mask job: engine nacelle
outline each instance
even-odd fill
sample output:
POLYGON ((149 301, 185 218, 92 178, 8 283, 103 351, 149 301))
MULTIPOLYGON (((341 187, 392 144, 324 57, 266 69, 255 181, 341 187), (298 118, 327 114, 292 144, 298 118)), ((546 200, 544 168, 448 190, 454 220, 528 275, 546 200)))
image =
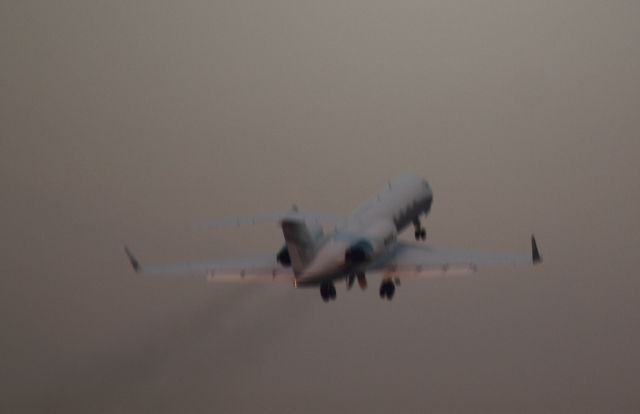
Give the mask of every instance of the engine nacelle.
POLYGON ((345 262, 352 266, 357 266, 371 261, 385 252, 393 243, 396 239, 397 235, 397 230, 394 224, 389 221, 380 221, 369 227, 364 233, 365 237, 354 242, 345 252, 345 262))
POLYGON ((287 245, 285 244, 280 250, 277 255, 277 260, 282 266, 286 267, 290 267, 291 265, 291 259, 287 245))
POLYGON ((357 265, 365 263, 369 261, 373 258, 374 248, 372 244, 366 239, 362 239, 353 244, 346 250, 345 255, 345 262, 351 265, 357 265))

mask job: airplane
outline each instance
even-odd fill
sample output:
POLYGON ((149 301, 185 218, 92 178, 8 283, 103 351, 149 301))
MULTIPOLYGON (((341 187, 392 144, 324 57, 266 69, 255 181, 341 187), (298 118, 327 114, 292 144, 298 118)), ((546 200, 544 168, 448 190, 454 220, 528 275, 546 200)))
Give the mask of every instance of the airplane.
POLYGON ((531 235, 531 255, 459 251, 435 248, 418 242, 426 240, 426 231, 419 218, 430 213, 433 200, 433 193, 427 181, 417 176, 402 176, 391 180, 385 187, 347 217, 300 211, 295 205, 290 211, 251 217, 239 217, 213 222, 212 226, 242 225, 276 221, 281 227, 285 242, 277 253, 258 257, 208 260, 204 262, 143 266, 125 245, 125 252, 134 271, 143 274, 167 274, 200 275, 213 282, 279 282, 290 283, 296 288, 319 287, 322 300, 328 302, 336 299, 335 282, 344 281, 349 291, 356 280, 363 291, 367 286, 366 273, 383 273, 379 291, 380 298, 390 300, 403 279, 475 272, 480 265, 533 265, 543 262, 535 237, 531 235), (398 240, 398 236, 408 225, 413 225, 416 243, 398 240), (330 224, 334 226, 334 230, 325 234, 324 227, 330 224))

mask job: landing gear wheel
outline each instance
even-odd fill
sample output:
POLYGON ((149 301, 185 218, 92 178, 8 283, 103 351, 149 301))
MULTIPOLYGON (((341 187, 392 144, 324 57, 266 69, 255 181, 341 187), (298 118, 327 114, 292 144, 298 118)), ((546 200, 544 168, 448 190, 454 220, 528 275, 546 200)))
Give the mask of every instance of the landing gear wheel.
POLYGON ((321 296, 324 302, 327 302, 331 300, 335 300, 337 296, 336 290, 334 285, 332 284, 334 283, 328 283, 324 282, 326 283, 321 284, 320 289, 321 296))
POLYGON ((335 300, 337 296, 336 290, 334 285, 332 283, 329 288, 329 293, 331 300, 335 300))
POLYGON ((386 281, 381 284, 379 293, 381 298, 391 300, 393 297, 395 293, 395 284, 391 280, 387 281, 386 281))
POLYGON ((396 290, 394 283, 390 281, 389 283, 388 281, 387 291, 386 295, 388 300, 392 300, 395 293, 395 288, 396 290))
POLYGON ((321 296, 324 302, 328 302, 331 298, 330 295, 329 284, 323 283, 322 285, 321 283, 320 290, 321 296))
POLYGON ((419 219, 415 218, 413 222, 414 227, 414 229, 415 227, 414 236, 417 241, 426 239, 426 231, 422 226, 419 219))

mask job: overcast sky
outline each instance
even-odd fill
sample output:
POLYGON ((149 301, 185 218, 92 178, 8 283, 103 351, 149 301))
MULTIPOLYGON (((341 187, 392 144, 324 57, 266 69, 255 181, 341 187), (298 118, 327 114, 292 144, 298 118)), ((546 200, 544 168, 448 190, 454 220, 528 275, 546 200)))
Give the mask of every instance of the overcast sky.
POLYGON ((143 413, 559 412, 639 412, 640 402, 640 282, 637 271, 640 236, 640 2, 634 1, 282 1, 4 1, 0 3, 0 314, 0 412, 143 413), (230 214, 286 209, 293 203, 312 210, 347 213, 394 176, 405 172, 425 176, 434 191, 434 204, 426 225, 431 245, 528 253, 530 232, 536 233, 546 263, 537 268, 491 268, 463 278, 443 278, 403 283, 391 303, 379 300, 375 275, 365 293, 338 285, 338 301, 325 305, 317 291, 280 286, 207 284, 200 279, 138 277, 132 273, 121 248, 126 243, 147 263, 277 252, 284 238, 276 226, 214 231, 194 230, 194 224, 230 214))

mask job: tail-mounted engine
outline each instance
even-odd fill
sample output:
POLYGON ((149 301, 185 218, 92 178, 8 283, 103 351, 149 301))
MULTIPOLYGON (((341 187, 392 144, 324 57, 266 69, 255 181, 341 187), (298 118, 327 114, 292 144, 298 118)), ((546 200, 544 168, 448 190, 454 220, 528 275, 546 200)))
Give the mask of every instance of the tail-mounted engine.
POLYGON ((354 242, 345 252, 345 263, 350 266, 358 266, 372 261, 373 259, 382 254, 391 246, 396 239, 397 234, 397 230, 394 224, 388 221, 380 221, 367 229, 364 234, 365 237, 354 242))
POLYGON ((278 263, 285 267, 290 267, 291 265, 291 259, 287 245, 285 244, 280 250, 276 256, 278 263))
POLYGON ((356 266, 365 263, 369 261, 373 258, 374 252, 374 246, 367 240, 363 239, 353 244, 346 250, 345 255, 345 262, 352 266, 356 266))

